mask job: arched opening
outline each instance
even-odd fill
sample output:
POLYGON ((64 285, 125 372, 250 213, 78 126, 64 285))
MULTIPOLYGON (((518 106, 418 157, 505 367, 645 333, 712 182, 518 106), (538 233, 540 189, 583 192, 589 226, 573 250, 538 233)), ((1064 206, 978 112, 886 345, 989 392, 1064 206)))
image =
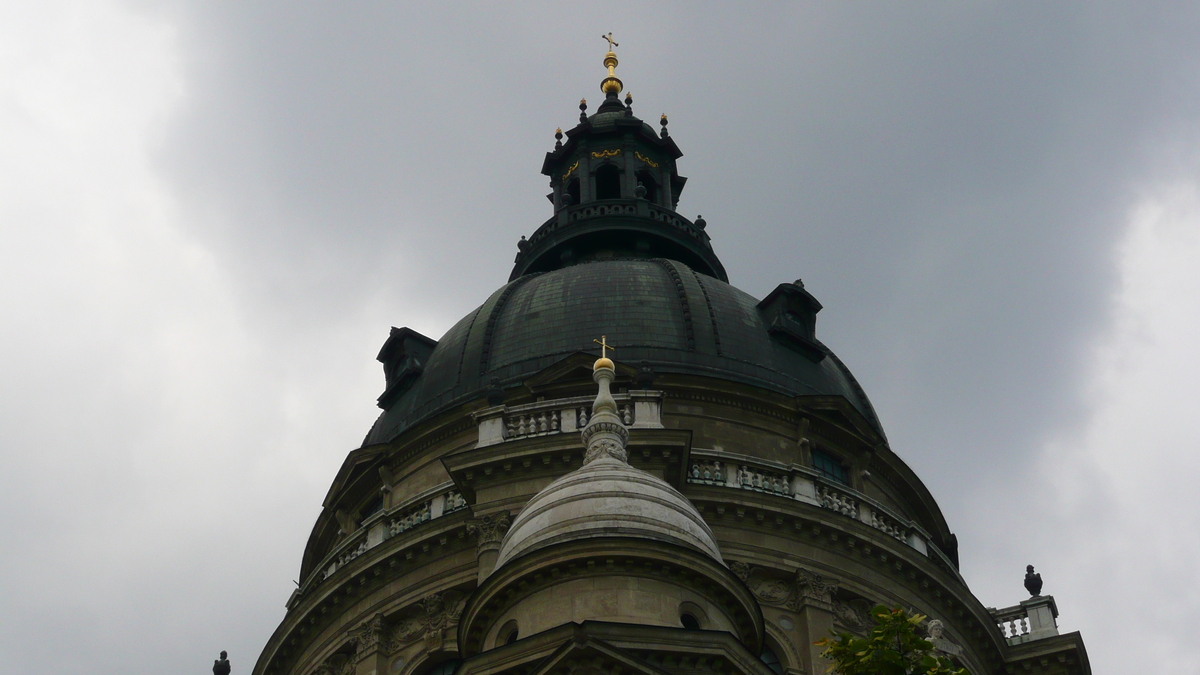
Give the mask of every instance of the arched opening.
POLYGON ((511 644, 515 642, 519 639, 519 628, 516 620, 509 620, 501 627, 497 633, 496 640, 496 646, 501 646, 511 644))
POLYGON ((652 174, 646 170, 641 170, 636 173, 637 183, 645 189, 644 198, 652 203, 656 203, 658 199, 658 185, 652 174))
POLYGON ((578 177, 574 177, 567 183, 564 205, 576 205, 580 203, 580 182, 578 177))
POLYGON ((772 648, 768 646, 764 646, 759 659, 771 670, 775 673, 781 675, 783 671, 783 666, 778 656, 772 648))
POLYGON ((605 164, 598 168, 595 173, 596 193, 596 199, 600 200, 607 199, 617 199, 621 197, 620 172, 618 168, 612 164, 605 164))
POLYGON ((700 623, 696 616, 689 612, 685 612, 680 615, 680 623, 685 629, 694 630, 699 630, 701 627, 700 623))

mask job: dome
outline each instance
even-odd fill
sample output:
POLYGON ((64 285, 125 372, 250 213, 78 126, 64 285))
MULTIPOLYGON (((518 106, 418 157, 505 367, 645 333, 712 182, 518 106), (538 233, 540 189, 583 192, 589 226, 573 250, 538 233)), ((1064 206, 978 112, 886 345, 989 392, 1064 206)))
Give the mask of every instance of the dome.
POLYGON ((845 398, 876 429, 880 428, 867 396, 841 361, 819 342, 813 341, 822 358, 816 359, 772 335, 772 320, 753 296, 675 260, 661 259, 602 259, 579 263, 561 269, 519 277, 494 292, 483 305, 463 318, 441 338, 423 363, 420 376, 386 408, 366 438, 366 444, 386 443, 419 421, 462 402, 483 396, 493 377, 507 388, 578 352, 593 351, 593 339, 603 333, 619 348, 620 361, 634 365, 646 360, 655 372, 708 376, 750 384, 791 396, 837 396, 845 398))
POLYGON ((719 562, 722 558, 710 528, 689 500, 663 480, 628 464, 626 445, 629 433, 616 409, 610 390, 614 374, 612 361, 603 357, 594 364, 593 378, 599 386, 591 418, 580 434, 586 450, 583 466, 553 482, 529 500, 514 520, 500 546, 496 568, 526 553, 566 542, 613 537, 645 539, 695 550, 719 562))
POLYGON ((610 456, 596 460, 556 480, 531 499, 517 516, 502 543, 496 567, 525 553, 563 542, 599 537, 625 537, 647 539, 686 547, 703 553, 718 561, 722 559, 711 530, 687 498, 661 479, 610 456))

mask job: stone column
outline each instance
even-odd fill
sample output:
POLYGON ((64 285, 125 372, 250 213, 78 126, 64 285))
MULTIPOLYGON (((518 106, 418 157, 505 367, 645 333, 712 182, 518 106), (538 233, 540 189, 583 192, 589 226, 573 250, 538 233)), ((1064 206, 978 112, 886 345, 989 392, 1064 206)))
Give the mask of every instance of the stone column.
POLYGON ((477 542, 478 582, 482 583, 491 573, 494 569, 504 535, 511 524, 511 520, 507 511, 494 515, 468 521, 467 530, 469 535, 475 537, 477 542))
POLYGON ((831 635, 835 618, 833 600, 838 588, 836 581, 800 567, 797 572, 793 593, 790 604, 792 609, 797 613, 799 631, 802 639, 799 649, 803 669, 809 673, 822 673, 827 671, 830 663, 820 656, 823 649, 812 643, 831 635))

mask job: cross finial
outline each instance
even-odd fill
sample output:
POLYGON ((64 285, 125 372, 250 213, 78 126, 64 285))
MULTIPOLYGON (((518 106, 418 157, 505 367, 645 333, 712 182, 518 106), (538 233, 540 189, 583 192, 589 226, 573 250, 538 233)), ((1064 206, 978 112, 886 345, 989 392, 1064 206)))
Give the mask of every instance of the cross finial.
POLYGON ((606 336, 602 336, 600 340, 593 340, 594 343, 601 345, 602 349, 602 358, 607 358, 607 350, 615 350, 614 346, 607 344, 606 340, 606 336))
POLYGON ((607 35, 602 35, 602 38, 608 42, 609 46, 609 51, 612 51, 614 46, 615 47, 620 45, 616 42, 614 40, 610 31, 607 35))

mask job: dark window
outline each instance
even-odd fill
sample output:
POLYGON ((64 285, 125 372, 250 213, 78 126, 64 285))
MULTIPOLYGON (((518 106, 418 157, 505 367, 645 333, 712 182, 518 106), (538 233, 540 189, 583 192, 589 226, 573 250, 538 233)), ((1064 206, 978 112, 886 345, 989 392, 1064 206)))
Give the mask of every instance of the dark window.
POLYGON ((517 641, 519 636, 519 632, 516 628, 510 631, 505 639, 505 644, 511 644, 517 641))
POLYGON ((680 621, 682 626, 687 629, 694 630, 700 629, 700 624, 697 618, 692 613, 683 613, 680 617, 680 621))
POLYGON ((782 674, 783 669, 780 660, 774 651, 769 647, 764 647, 764 648, 760 655, 760 660, 771 670, 777 674, 782 674))
POLYGON ((840 483, 844 485, 849 485, 849 475, 847 469, 834 457, 824 452, 817 450, 813 450, 812 455, 813 467, 824 477, 840 483))
POLYGON ((595 174, 596 188, 596 199, 617 199, 621 197, 620 178, 619 169, 614 165, 610 164, 606 164, 597 169, 595 174))
POLYGON ((383 501, 382 497, 375 497, 360 511, 360 522, 379 512, 383 509, 383 501))

